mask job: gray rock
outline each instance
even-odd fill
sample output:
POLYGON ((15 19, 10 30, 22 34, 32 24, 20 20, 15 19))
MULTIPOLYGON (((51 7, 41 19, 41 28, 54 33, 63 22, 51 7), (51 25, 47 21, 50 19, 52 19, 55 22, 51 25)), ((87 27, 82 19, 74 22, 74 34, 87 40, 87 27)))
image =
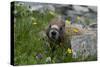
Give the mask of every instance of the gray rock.
POLYGON ((73 58, 77 58, 81 60, 84 60, 89 57, 93 57, 97 55, 97 37, 95 32, 95 34, 93 33, 87 33, 83 35, 73 36, 71 40, 71 44, 73 52, 73 58))
POLYGON ((95 12, 97 12, 97 7, 95 6, 88 6, 88 8, 95 12))
POLYGON ((83 13, 79 11, 72 10, 68 10, 67 12, 69 16, 80 15, 84 14, 83 13))
POLYGON ((89 12, 89 9, 86 7, 84 7, 76 5, 77 6, 74 5, 73 7, 75 11, 85 12, 89 12))

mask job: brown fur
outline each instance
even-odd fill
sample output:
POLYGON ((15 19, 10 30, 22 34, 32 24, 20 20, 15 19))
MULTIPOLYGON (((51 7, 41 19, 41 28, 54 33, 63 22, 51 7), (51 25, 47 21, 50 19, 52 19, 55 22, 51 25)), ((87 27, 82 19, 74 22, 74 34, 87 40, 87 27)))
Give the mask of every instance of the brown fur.
POLYGON ((52 19, 49 23, 50 23, 48 28, 47 31, 47 35, 49 38, 48 33, 52 25, 57 25, 59 28, 60 35, 59 42, 62 42, 64 40, 65 32, 65 22, 62 20, 58 18, 56 18, 52 19))
POLYGON ((69 36, 66 35, 65 24, 65 23, 62 19, 56 18, 55 18, 51 20, 49 24, 48 28, 46 32, 47 32, 48 40, 50 44, 51 49, 53 47, 57 47, 53 44, 55 44, 61 48, 63 49, 66 48, 64 49, 71 48, 70 41, 70 40, 69 36), (53 41, 49 39, 49 37, 48 33, 52 25, 57 25, 59 28, 60 36, 58 41, 57 42, 53 42, 53 41))

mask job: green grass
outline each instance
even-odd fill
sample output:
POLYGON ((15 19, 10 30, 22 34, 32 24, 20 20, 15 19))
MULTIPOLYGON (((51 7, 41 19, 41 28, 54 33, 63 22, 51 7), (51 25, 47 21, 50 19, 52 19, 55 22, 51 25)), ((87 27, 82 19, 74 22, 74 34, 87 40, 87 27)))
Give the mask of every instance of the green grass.
MULTIPOLYGON (((15 37, 14 44, 15 42, 14 47, 14 57, 15 55, 14 61, 15 65, 20 65, 35 64, 44 64, 49 62, 46 62, 46 58, 49 57, 53 56, 51 55, 53 54, 54 56, 51 61, 51 62, 48 63, 65 62, 69 62, 73 61, 70 55, 66 57, 65 55, 64 57, 64 55, 66 51, 62 51, 62 48, 57 48, 55 52, 54 53, 51 53, 51 48, 46 45, 46 40, 43 40, 43 35, 40 34, 41 32, 45 30, 45 28, 48 24, 49 21, 53 18, 54 18, 54 16, 50 14, 48 13, 50 12, 45 13, 45 15, 40 13, 36 11, 34 11, 32 15, 30 16, 32 17, 28 16, 20 17, 16 17, 16 21, 14 25, 14 32, 15 36, 14 39, 15 37), (37 59, 36 56, 38 54, 42 54, 43 58, 42 56, 42 59, 37 59), (34 17, 35 20, 32 20, 29 18, 34 17), (35 22, 36 24, 33 23, 35 22), (60 59, 57 59, 58 58, 60 59)), ((67 48, 66 49, 67 51, 67 48)))
POLYGON ((16 22, 14 24, 14 39, 15 37, 14 42, 14 56, 15 56, 14 60, 14 64, 17 65, 33 64, 38 64, 45 63, 45 59, 47 58, 43 58, 46 57, 45 53, 44 55, 44 46, 43 46, 44 44, 42 39, 41 38, 42 35, 38 34, 42 31, 43 31, 50 20, 51 19, 55 16, 51 15, 47 12, 46 14, 42 14, 36 11, 34 11, 30 16, 26 15, 22 15, 22 13, 18 13, 20 14, 16 16, 16 22), (42 59, 36 59, 36 55, 39 54, 40 52, 43 56, 43 57, 42 59), (36 20, 32 20, 31 17, 35 19, 36 20), (34 24, 35 23, 37 24, 34 24))
POLYGON ((65 55, 66 51, 67 50, 63 51, 62 50, 61 48, 57 48, 56 51, 55 53, 54 51, 54 56, 51 60, 51 62, 46 62, 47 57, 51 57, 50 46, 49 48, 46 44, 46 42, 47 41, 43 40, 43 34, 42 36, 41 32, 44 31, 47 26, 49 21, 56 16, 54 15, 53 15, 48 11, 45 12, 45 14, 43 13, 38 12, 40 11, 34 11, 31 13, 28 11, 26 7, 22 6, 15 6, 15 8, 18 12, 19 13, 15 15, 16 21, 14 24, 14 65, 22 65, 35 64, 39 64, 54 63, 59 62, 57 63, 62 62, 71 62, 78 61, 78 59, 72 59, 71 54, 66 55, 68 56, 65 55), (38 55, 41 54, 42 56, 42 58, 37 58, 37 54, 38 55))

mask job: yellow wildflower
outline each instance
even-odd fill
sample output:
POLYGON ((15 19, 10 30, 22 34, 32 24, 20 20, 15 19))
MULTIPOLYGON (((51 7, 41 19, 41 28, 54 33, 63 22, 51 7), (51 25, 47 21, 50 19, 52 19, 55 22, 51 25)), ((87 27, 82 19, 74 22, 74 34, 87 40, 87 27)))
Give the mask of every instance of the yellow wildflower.
POLYGON ((65 24, 70 24, 72 23, 68 20, 64 21, 67 23, 65 24))
POLYGON ((77 16, 78 21, 80 18, 80 16, 77 16))
POLYGON ((72 53, 72 49, 68 48, 67 51, 67 53, 71 54, 72 53))
POLYGON ((34 22, 33 25, 36 25, 38 23, 34 22))
POLYGON ((79 30, 75 28, 72 30, 76 33, 80 31, 79 30))

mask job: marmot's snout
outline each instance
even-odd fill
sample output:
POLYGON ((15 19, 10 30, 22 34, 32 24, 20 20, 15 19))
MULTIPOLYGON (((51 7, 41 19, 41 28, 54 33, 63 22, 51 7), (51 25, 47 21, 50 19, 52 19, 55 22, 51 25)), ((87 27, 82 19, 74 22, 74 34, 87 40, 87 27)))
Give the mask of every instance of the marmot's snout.
POLYGON ((56 18, 51 21, 47 30, 47 35, 50 40, 57 41, 59 40, 60 42, 61 38, 63 38, 64 33, 63 35, 65 27, 65 22, 64 22, 60 19, 56 18))
POLYGON ((51 27, 51 30, 49 32, 49 37, 54 40, 58 40, 59 36, 59 31, 54 29, 55 28, 52 29, 51 27))

